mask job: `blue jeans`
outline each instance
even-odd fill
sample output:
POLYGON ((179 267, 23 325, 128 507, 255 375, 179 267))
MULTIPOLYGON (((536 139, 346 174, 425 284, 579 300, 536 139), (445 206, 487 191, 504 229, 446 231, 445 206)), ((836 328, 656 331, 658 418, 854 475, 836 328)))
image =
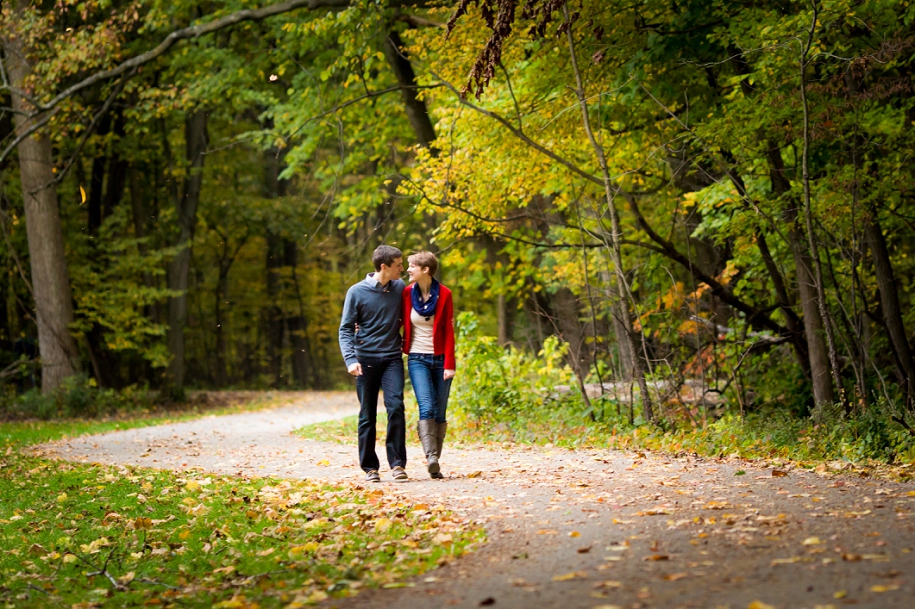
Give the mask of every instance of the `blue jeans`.
POLYGON ((452 379, 444 380, 444 355, 420 354, 409 354, 408 359, 408 369, 411 382, 419 407, 420 420, 433 419, 438 423, 445 423, 447 406, 452 379))
POLYGON ((386 359, 376 359, 360 358, 363 374, 356 378, 357 393, 360 403, 360 410, 358 428, 358 447, 360 466, 365 472, 379 469, 379 460, 375 451, 377 410, 379 390, 384 392, 384 403, 388 417, 386 440, 387 459, 390 467, 398 466, 405 467, 407 460, 405 441, 405 416, 403 399, 404 389, 404 376, 402 355, 386 359))

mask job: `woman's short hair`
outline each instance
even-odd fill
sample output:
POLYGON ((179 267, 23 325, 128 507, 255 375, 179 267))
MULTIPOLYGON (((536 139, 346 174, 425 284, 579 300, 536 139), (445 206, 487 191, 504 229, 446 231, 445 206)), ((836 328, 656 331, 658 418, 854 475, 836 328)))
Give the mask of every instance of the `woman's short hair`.
POLYGON ((434 276, 438 268, 438 262, 436 256, 431 252, 425 251, 421 251, 413 254, 408 257, 408 263, 411 263, 421 268, 428 268, 430 276, 434 276))

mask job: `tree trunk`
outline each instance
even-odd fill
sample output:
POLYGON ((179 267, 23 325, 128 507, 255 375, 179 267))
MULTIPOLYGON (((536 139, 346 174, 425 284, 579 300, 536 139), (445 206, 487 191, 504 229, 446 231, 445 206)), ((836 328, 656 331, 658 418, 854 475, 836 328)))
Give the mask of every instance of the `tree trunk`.
POLYGON ((915 367, 903 320, 895 276, 885 239, 875 209, 870 209, 871 217, 864 225, 865 238, 872 255, 875 274, 877 280, 883 317, 895 356, 895 361, 900 382, 908 397, 907 402, 911 405, 915 375, 915 367))
MULTIPOLYGON (((140 176, 140 171, 134 166, 129 166, 128 171, 130 186, 130 197, 135 237, 140 240, 145 239, 148 233, 147 227, 149 215, 140 176)), ((150 304, 147 308, 146 315, 155 323, 160 323, 161 315, 159 302, 150 304)), ((154 288, 157 284, 151 272, 143 270, 143 285, 148 288, 154 288)), ((139 254, 145 257, 149 251, 146 243, 141 241, 137 246, 139 254)))
POLYGON ((181 197, 175 201, 179 232, 176 244, 181 249, 168 266, 168 287, 180 294, 169 299, 167 343, 172 357, 167 372, 166 389, 178 397, 183 393, 185 378, 185 331, 187 320, 187 293, 191 254, 191 245, 196 225, 196 213, 202 185, 203 167, 207 143, 207 113, 201 108, 188 114, 185 119, 186 158, 187 168, 181 197))
MULTIPOLYGON (((105 173, 108 158, 105 150, 97 150, 92 162, 89 184, 89 190, 86 201, 87 217, 87 225, 90 241, 93 245, 102 221, 102 207, 105 173)), ((107 114, 100 121, 96 134, 103 139, 110 132, 110 119, 107 114)))
POLYGON ((319 377, 314 365, 308 331, 309 322, 305 314, 305 304, 303 300, 297 272, 298 254, 298 244, 294 241, 285 240, 285 263, 291 270, 291 287, 294 291, 298 305, 298 312, 286 316, 286 329, 288 333, 292 349, 292 372, 294 385, 301 388, 317 387, 319 377))
MULTIPOLYGON (((611 233, 609 237, 610 252, 616 276, 616 286, 621 297, 617 304, 620 322, 626 330, 625 337, 626 345, 631 357, 633 375, 639 386, 644 418, 652 423, 655 419, 654 410, 646 379, 635 343, 629 306, 635 302, 625 273, 622 256, 620 241, 623 237, 618 212, 615 201, 616 188, 611 178, 604 149, 597 140, 591 127, 588 104, 588 98, 584 89, 583 78, 578 66, 571 19, 567 5, 563 4, 562 8, 571 64, 576 83, 575 93, 578 100, 582 116, 582 124, 600 167, 606 202, 611 221, 611 233)), ((644 348, 644 334, 639 344, 644 348)))
POLYGON ((414 70, 404 51, 402 42, 397 32, 392 30, 384 44, 384 52, 401 88, 407 116, 421 146, 430 147, 436 136, 425 102, 418 97, 418 90, 414 70))
POLYGON ((265 335, 265 344, 267 364, 267 373, 272 379, 271 386, 278 387, 282 384, 283 369, 282 362, 282 347, 284 332, 284 320, 283 311, 280 305, 281 299, 281 280, 280 275, 283 264, 283 240, 274 232, 268 230, 266 237, 267 250, 266 255, 266 305, 264 311, 265 335))
POLYGON ((216 387, 221 389, 228 385, 227 350, 222 305, 228 293, 228 268, 221 266, 215 293, 215 305, 214 309, 216 342, 214 379, 216 387))
POLYGON ((500 292, 497 297, 497 338, 499 346, 506 346, 511 343, 512 331, 512 319, 509 310, 507 300, 504 294, 500 292))
MULTIPOLYGON (((78 349, 68 329, 73 320, 73 305, 57 196, 52 169, 54 162, 51 141, 47 134, 40 132, 19 142, 18 150, 30 262, 30 267, 42 369, 42 393, 47 394, 60 386, 64 379, 78 371, 78 349)), ((16 36, 4 40, 9 76, 13 87, 22 88, 32 68, 27 58, 28 52, 16 36)), ((17 135, 25 132, 31 125, 31 121, 24 115, 33 109, 24 98, 14 93, 12 99, 17 135)), ((14 11, 22 11, 24 2, 17 2, 14 11)))
MULTIPOLYGON (((814 276, 803 235, 798 224, 798 203, 790 201, 784 215, 789 227, 787 236, 794 260, 803 317, 804 334, 806 338, 810 375, 813 387, 815 406, 834 402, 835 395, 831 377, 829 356, 824 334, 824 330, 818 302, 814 276)), ((767 152, 767 156, 773 192, 778 196, 787 196, 791 189, 778 147, 772 146, 767 152)))
POLYGON ((824 335, 824 329, 819 304, 812 262, 806 250, 806 244, 798 225, 793 221, 787 235, 794 259, 796 269, 799 293, 803 316, 815 406, 835 403, 834 385, 831 376, 828 350, 824 335))

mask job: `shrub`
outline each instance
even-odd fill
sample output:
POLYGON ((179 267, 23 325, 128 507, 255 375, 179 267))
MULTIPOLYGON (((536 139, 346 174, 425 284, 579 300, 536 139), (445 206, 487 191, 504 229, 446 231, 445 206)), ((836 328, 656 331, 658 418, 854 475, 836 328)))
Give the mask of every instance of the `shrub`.
POLYGON ((76 375, 66 379, 59 389, 44 396, 37 387, 18 395, 10 391, 0 396, 0 417, 7 419, 18 419, 35 418, 45 420, 56 418, 68 418, 75 417, 88 418, 105 416, 125 411, 136 412, 144 412, 150 410, 153 405, 149 392, 142 388, 130 387, 120 390, 98 388, 94 380, 84 375, 76 375))

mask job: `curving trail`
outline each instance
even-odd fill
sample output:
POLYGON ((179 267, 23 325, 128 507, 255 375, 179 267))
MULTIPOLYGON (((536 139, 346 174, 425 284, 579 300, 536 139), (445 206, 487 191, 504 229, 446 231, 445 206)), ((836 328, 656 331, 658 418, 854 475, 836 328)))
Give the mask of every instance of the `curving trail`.
MULTIPOLYGON (((727 462, 605 450, 455 450, 446 444, 442 461, 445 480, 427 479, 418 449, 408 448, 410 483, 394 484, 383 469, 381 489, 419 502, 436 503, 485 524, 491 542, 472 554, 414 580, 409 588, 366 591, 350 599, 328 601, 325 605, 343 608, 395 607, 404 608, 491 606, 509 608, 746 608, 756 601, 777 608, 853 607, 908 608, 915 604, 915 486, 847 476, 828 476, 797 470, 783 472, 735 461, 727 462)), ((59 441, 37 448, 45 455, 69 460, 138 465, 177 470, 198 467, 216 473, 361 481, 354 445, 343 445, 304 440, 291 435, 291 430, 306 424, 355 414, 358 408, 354 393, 304 393, 295 403, 271 410, 225 416, 59 441)))

